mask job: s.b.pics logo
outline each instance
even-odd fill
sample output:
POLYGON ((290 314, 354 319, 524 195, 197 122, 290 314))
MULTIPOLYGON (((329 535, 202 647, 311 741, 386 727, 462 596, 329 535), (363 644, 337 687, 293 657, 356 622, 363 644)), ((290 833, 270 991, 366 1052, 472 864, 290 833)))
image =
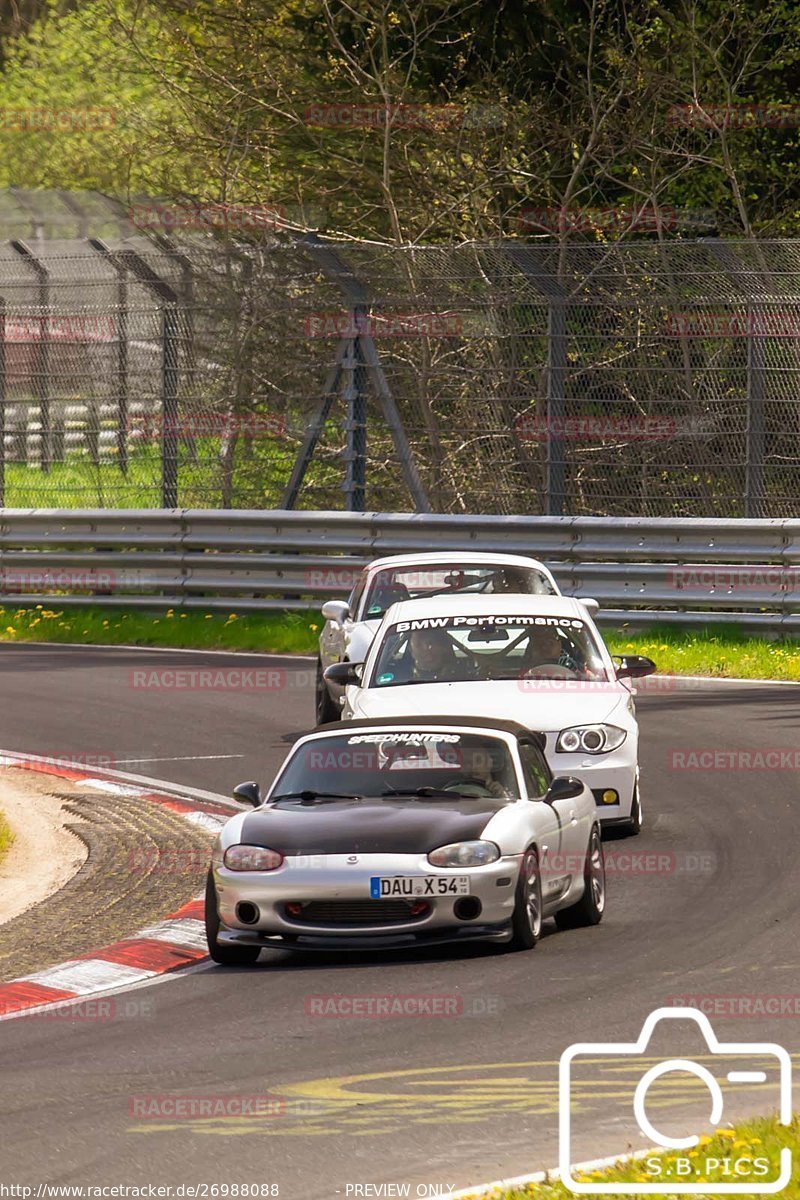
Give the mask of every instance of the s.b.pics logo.
POLYGON ((776 1156, 733 1149, 723 1154, 705 1153, 709 1139, 668 1128, 686 1122, 690 1108, 702 1100, 703 1107, 697 1123, 717 1127, 736 1112, 746 1111, 748 1090, 757 1087, 759 1104, 768 1090, 774 1099, 781 1126, 791 1124, 791 1061, 787 1050, 773 1043, 720 1043, 706 1015, 693 1008, 660 1008, 647 1017, 638 1040, 631 1043, 580 1043, 570 1046, 561 1057, 559 1069, 560 1179, 570 1191, 580 1194, 772 1194, 782 1191, 792 1179, 792 1151, 784 1146, 776 1156), (572 1148, 576 1125, 597 1125, 599 1102, 607 1108, 610 1079, 615 1098, 630 1102, 632 1114, 654 1153, 638 1159, 635 1181, 618 1181, 595 1172, 591 1179, 575 1168, 572 1148), (650 1043, 660 1022, 659 1034, 686 1037, 699 1031, 705 1043, 704 1052, 692 1057, 654 1056, 650 1043))

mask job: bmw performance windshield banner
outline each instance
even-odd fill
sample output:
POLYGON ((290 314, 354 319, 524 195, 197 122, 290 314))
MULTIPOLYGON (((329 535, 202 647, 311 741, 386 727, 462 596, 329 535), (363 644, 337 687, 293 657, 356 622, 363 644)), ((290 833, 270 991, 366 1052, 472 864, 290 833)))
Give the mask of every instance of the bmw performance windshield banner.
POLYGON ((583 630, 585 622, 576 618, 545 616, 533 616, 528 614, 519 616, 513 615, 447 616, 423 618, 399 622, 393 627, 399 632, 433 629, 459 629, 473 627, 496 626, 549 626, 559 628, 583 630))

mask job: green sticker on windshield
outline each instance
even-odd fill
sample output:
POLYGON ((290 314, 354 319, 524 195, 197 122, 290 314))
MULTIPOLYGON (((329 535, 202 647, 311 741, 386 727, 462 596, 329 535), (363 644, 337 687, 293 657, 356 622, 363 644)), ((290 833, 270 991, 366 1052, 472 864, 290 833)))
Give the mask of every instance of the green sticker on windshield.
POLYGON ((379 685, 392 682, 394 678, 394 674, 389 672, 385 672, 378 676, 377 681, 379 685))

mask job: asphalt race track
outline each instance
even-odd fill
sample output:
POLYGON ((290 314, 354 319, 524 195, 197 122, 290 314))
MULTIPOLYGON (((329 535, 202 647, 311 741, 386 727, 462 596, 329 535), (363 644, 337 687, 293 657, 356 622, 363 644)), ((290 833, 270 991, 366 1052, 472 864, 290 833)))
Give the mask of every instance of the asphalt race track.
MULTIPOLYGON (((297 957, 270 950, 253 969, 206 967, 124 994, 110 1019, 28 1017, 0 1022, 0 1165, 5 1181, 20 1184, 278 1184, 282 1200, 319 1200, 355 1194, 354 1185, 394 1184, 460 1186, 542 1168, 556 1163, 558 1057, 574 1041, 634 1041, 647 1014, 680 996, 795 997, 794 1015, 711 1018, 722 1041, 775 1041, 800 1053, 799 778, 792 769, 675 769, 673 751, 795 749, 800 745, 800 691, 790 687, 710 684, 641 697, 643 800, 647 829, 639 839, 606 842, 619 865, 610 877, 607 917, 598 929, 549 934, 527 955, 475 948, 337 958, 297 957), (449 1016, 351 1018, 315 1016, 313 998, 332 995, 445 996, 449 1016), (227 1118, 150 1116, 147 1100, 175 1096, 275 1098, 258 1112, 227 1118)), ((113 765, 122 770, 224 793, 242 779, 268 778, 287 749, 287 738, 312 726, 313 664, 305 660, 20 645, 1 648, 2 748, 113 765), (231 690, 133 686, 132 672, 246 667, 274 668, 272 688, 231 690)), ((573 1161, 644 1147, 629 1108, 627 1074, 598 1060, 581 1075, 573 1161)), ((688 1085, 658 1098, 663 1126, 700 1129, 708 1119, 708 1093, 688 1085)), ((777 1106, 774 1080, 734 1089, 724 1118, 777 1106)), ((704 1048, 670 1023, 656 1049, 690 1058, 704 1048)))

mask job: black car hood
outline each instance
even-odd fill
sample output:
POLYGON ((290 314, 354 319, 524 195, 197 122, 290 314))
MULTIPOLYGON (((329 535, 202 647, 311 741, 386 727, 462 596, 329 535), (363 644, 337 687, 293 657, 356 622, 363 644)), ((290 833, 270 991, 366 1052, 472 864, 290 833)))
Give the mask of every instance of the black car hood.
POLYGON ((371 800, 280 801, 248 816, 243 823, 239 839, 242 843, 269 847, 285 855, 311 854, 390 853, 425 853, 449 843, 480 838, 487 822, 509 802, 499 799, 481 797, 474 799, 434 800, 393 799, 371 800))

